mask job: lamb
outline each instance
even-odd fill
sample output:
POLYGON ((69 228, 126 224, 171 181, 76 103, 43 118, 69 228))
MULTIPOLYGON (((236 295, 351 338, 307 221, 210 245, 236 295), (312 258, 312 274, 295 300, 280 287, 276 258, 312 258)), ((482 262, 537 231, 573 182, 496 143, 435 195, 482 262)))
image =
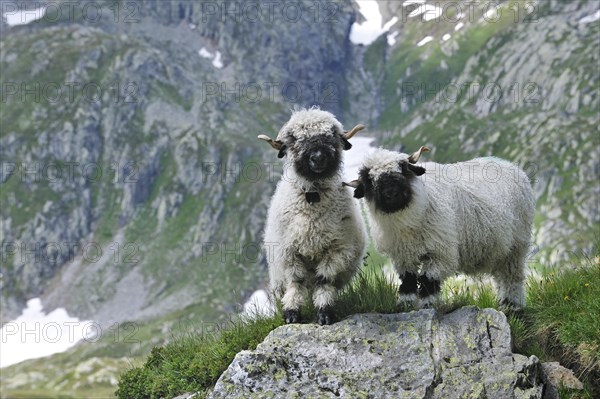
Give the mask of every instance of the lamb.
POLYGON ((272 199, 266 223, 264 243, 269 271, 270 287, 275 298, 282 300, 285 323, 295 323, 300 321, 299 309, 311 292, 313 302, 317 310, 317 320, 320 325, 331 324, 334 320, 333 307, 338 291, 346 285, 360 268, 365 251, 366 237, 361 217, 351 193, 343 184, 341 175, 342 151, 350 149, 349 139, 365 126, 360 125, 345 133, 341 124, 331 113, 315 108, 295 111, 274 140, 264 135, 258 136, 277 150, 279 159, 285 157, 283 178, 279 181, 272 199))
POLYGON ((510 307, 518 308, 524 305, 525 262, 530 243, 535 204, 529 179, 523 170, 508 161, 493 157, 477 158, 470 161, 451 164, 426 163, 416 164, 422 153, 430 150, 426 146, 411 155, 380 149, 367 156, 359 172, 359 178, 347 184, 355 189, 355 198, 365 198, 374 240, 379 250, 391 258, 402 281, 399 290, 399 304, 405 303, 427 308, 437 299, 441 285, 446 278, 457 273, 472 275, 487 273, 493 276, 502 303, 510 307))

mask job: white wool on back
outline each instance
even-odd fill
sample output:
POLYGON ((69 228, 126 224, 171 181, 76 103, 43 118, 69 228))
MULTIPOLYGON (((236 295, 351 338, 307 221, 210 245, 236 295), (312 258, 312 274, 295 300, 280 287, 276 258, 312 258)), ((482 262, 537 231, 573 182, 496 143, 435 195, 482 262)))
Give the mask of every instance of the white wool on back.
MULTIPOLYGON (((491 273, 498 283, 501 296, 521 305, 524 300, 523 285, 525 261, 529 248, 534 210, 535 206, 530 182, 525 172, 510 162, 495 157, 487 157, 451 164, 442 164, 431 162, 417 164, 426 169, 426 173, 412 180, 413 197, 409 207, 389 215, 377 210, 372 202, 367 201, 373 236, 378 248, 392 259, 398 272, 424 273, 433 278, 442 280, 458 272, 469 274, 491 273)), ((375 180, 383 173, 393 171, 400 172, 399 160, 407 159, 409 155, 380 149, 372 153, 364 162, 364 167, 370 168, 370 177, 375 180)))

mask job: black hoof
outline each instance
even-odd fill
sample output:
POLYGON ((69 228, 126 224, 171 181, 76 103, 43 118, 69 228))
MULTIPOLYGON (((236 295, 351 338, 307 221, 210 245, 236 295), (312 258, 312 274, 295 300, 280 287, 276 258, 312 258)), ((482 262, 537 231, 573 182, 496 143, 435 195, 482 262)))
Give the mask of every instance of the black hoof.
POLYGON ((286 324, 294 323, 298 323, 300 320, 300 315, 299 311, 295 309, 290 309, 292 310, 285 310, 284 313, 284 319, 286 324))
POLYGON ((334 322, 334 318, 330 308, 319 308, 317 312, 317 320, 319 325, 329 325, 333 323, 334 322))

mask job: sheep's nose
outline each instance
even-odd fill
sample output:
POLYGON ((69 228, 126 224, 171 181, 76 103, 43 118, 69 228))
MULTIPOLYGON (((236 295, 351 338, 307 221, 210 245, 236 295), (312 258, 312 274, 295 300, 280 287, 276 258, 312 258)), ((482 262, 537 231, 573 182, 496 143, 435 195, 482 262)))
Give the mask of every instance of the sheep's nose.
POLYGON ((325 153, 319 150, 316 150, 310 154, 309 159, 309 163, 310 167, 313 172, 320 173, 326 168, 327 162, 327 158, 325 153))
POLYGON ((310 155, 310 161, 314 163, 315 164, 320 164, 325 160, 325 156, 321 151, 317 150, 310 155))

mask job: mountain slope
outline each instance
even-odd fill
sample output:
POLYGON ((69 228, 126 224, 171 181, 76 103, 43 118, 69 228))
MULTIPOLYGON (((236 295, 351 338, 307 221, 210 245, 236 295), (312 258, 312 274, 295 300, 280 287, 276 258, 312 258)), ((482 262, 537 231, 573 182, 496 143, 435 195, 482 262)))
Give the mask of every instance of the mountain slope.
POLYGON ((2 239, 8 258, 2 269, 3 321, 15 316, 27 297, 42 296, 49 309, 59 305, 76 314, 105 322, 157 316, 193 303, 210 303, 206 310, 208 320, 224 313, 225 307, 242 299, 264 277, 258 245, 270 192, 280 172, 272 153, 255 139, 258 132, 277 132, 293 104, 311 105, 319 102, 333 110, 339 109, 339 99, 316 91, 328 88, 314 83, 325 82, 341 88, 339 68, 347 56, 347 34, 354 15, 340 4, 338 17, 323 32, 301 22, 282 26, 276 20, 257 28, 251 21, 213 18, 211 23, 203 24, 202 4, 176 2, 140 2, 135 24, 113 22, 109 4, 104 9, 106 17, 93 28, 67 19, 52 23, 44 20, 3 33, 1 64, 4 79, 16 88, 2 109, 2 156, 12 168, 2 179, 2 239), (213 54, 222 53, 224 68, 198 54, 199 50, 213 54), (299 45, 292 40, 272 39, 307 35, 311 38, 299 45), (269 52, 256 53, 250 43, 269 45, 269 52), (37 95, 25 95, 20 87, 37 89, 37 95), (35 256, 27 255, 27 248, 37 248, 35 256), (38 168, 32 179, 26 172, 38 168))
MULTIPOLYGON (((600 232, 599 186, 597 182, 600 168, 600 78, 598 71, 600 48, 600 22, 583 19, 597 13, 598 5, 593 2, 536 2, 505 1, 500 4, 497 14, 485 16, 485 8, 466 13, 460 18, 452 16, 426 22, 410 20, 399 28, 398 42, 389 48, 382 37, 364 54, 381 58, 365 60, 365 69, 380 80, 380 114, 376 121, 385 147, 411 150, 425 144, 434 149, 428 158, 439 162, 454 162, 479 156, 494 155, 516 162, 528 172, 536 192, 537 210, 531 260, 548 266, 580 250, 591 253, 594 239, 600 232), (432 41, 420 47, 414 44, 431 35, 432 41)), ((407 13, 396 3, 383 1, 383 9, 402 18, 407 13), (393 4, 398 8, 388 11, 393 4)), ((463 11, 469 8, 463 3, 463 11)))
MULTIPOLYGON (((104 333, 99 341, 80 345, 49 360, 32 360, 3 370, 2 386, 16 392, 38 381, 34 392, 86 394, 101 386, 108 392, 127 359, 145 356, 150 348, 194 327, 215 329, 267 276, 258 249, 269 198, 281 172, 273 152, 255 138, 258 133, 275 134, 293 106, 318 104, 337 114, 347 127, 362 121, 384 147, 409 150, 425 144, 434 148, 427 160, 451 162, 493 154, 521 164, 532 177, 538 203, 532 263, 548 266, 574 251, 588 251, 599 232, 599 80, 598 72, 599 22, 580 22, 599 8, 594 1, 501 1, 501 16, 487 15, 484 2, 467 14, 467 2, 438 2, 447 14, 435 20, 407 16, 417 8, 397 1, 379 1, 384 23, 396 15, 400 20, 370 46, 353 45, 349 39, 350 27, 359 17, 352 2, 301 2, 302 16, 284 15, 280 8, 254 19, 234 8, 207 13, 207 2, 143 0, 136 3, 135 14, 116 17, 110 3, 104 4, 103 19, 93 24, 81 19, 41 20, 28 25, 9 28, 3 23, 0 40, 3 101, 0 110, 0 154, 4 165, 0 181, 0 214, 2 322, 16 318, 28 298, 40 296, 47 310, 64 306, 72 315, 101 323, 104 333), (95 364, 64 377, 64 372, 87 362, 95 364), (465 13, 462 17, 449 4, 458 4, 465 13), (63 94, 55 100, 57 87, 63 94)), ((90 3, 78 2, 78 11, 90 3)))

